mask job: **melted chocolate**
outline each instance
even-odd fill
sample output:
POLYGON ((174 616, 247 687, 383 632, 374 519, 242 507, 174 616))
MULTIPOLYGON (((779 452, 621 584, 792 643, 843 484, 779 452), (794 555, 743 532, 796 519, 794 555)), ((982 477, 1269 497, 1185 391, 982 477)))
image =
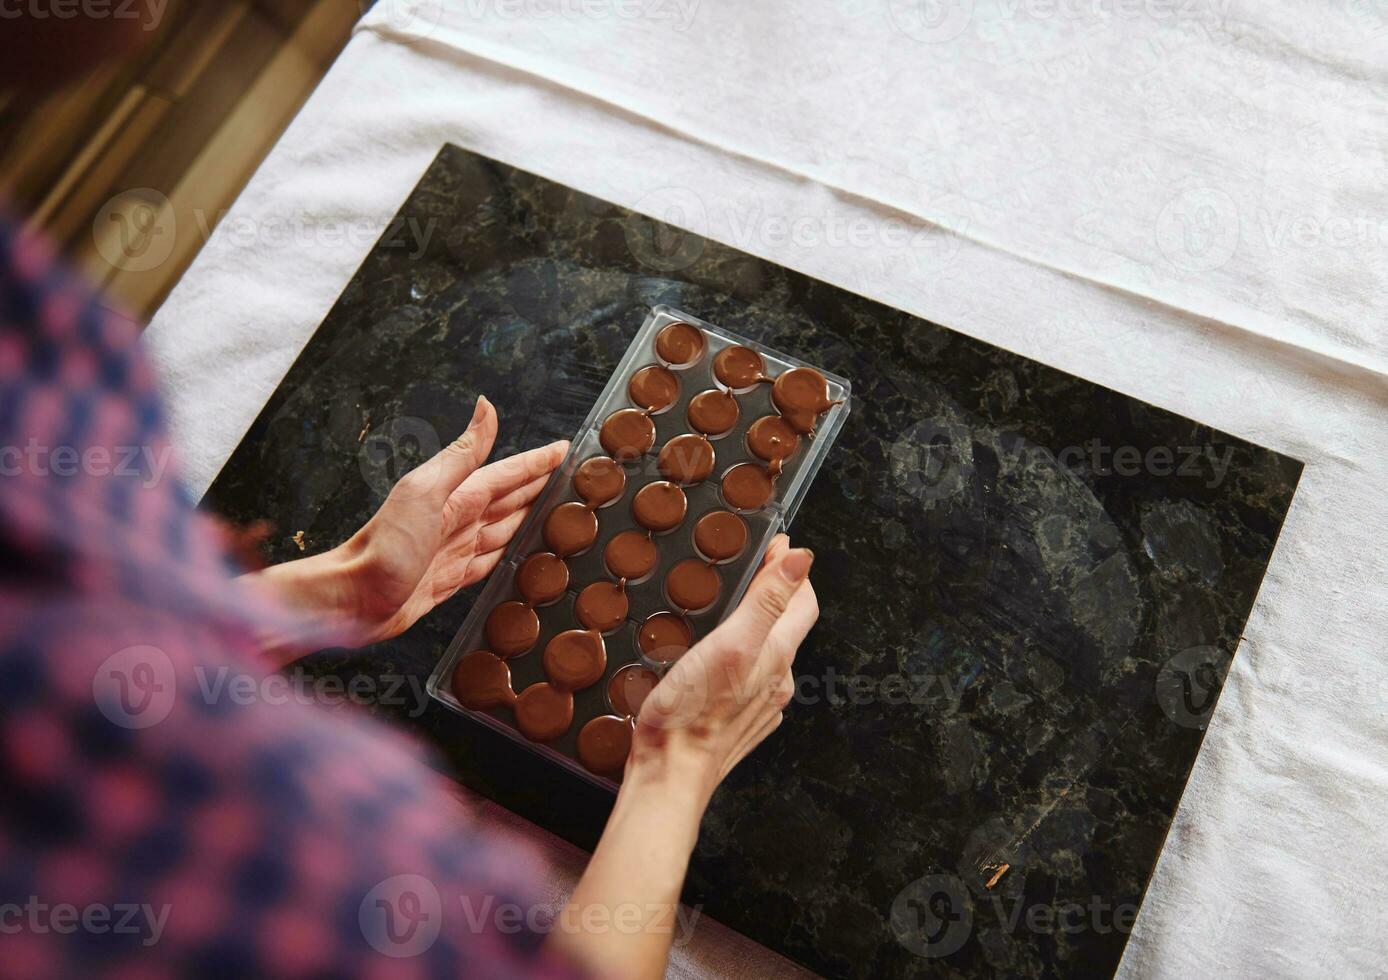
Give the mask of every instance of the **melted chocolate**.
POLYGON ((625 588, 622 584, 607 582, 596 582, 584 588, 577 598, 574 608, 574 616, 582 626, 600 633, 608 633, 620 626, 628 615, 629 603, 625 588))
POLYGON ((731 468, 724 474, 721 486, 723 498, 731 508, 741 511, 757 510, 766 505, 774 493, 774 482, 771 472, 766 468, 753 463, 741 463, 731 468))
POLYGON ((618 715, 634 717, 639 714, 642 705, 650 693, 659 682, 660 678, 654 671, 640 664, 630 664, 619 669, 609 680, 607 691, 609 704, 618 715))
POLYGON ((525 602, 532 606, 542 606, 556 601, 567 589, 570 577, 567 565, 555 554, 548 552, 540 552, 527 557, 516 570, 515 583, 517 591, 525 602))
POLYGON ((699 612, 711 606, 717 598, 722 581, 715 568, 698 559, 690 558, 677 563, 670 571, 665 582, 666 593, 672 605, 686 612, 699 612))
POLYGON ((692 642, 692 631, 686 620, 670 612, 659 612, 646 619, 637 634, 638 647, 649 660, 658 663, 672 663, 687 651, 692 642))
POLYGON ((573 486, 576 494, 591 507, 600 507, 611 502, 620 497, 624 490, 626 482, 626 473, 614 459, 604 456, 596 456, 587 460, 578 467, 573 478, 573 486))
POLYGON ((649 365, 638 370, 631 378, 628 385, 628 395, 632 403, 652 413, 658 413, 666 410, 677 400, 679 392, 679 380, 671 370, 661 365, 649 365))
POLYGON ((775 379, 772 390, 772 400, 779 412, 791 414, 809 412, 818 416, 834 404, 829 396, 827 380, 819 372, 807 367, 800 367, 784 372, 775 379))
POLYGON ((768 415, 757 420, 748 429, 746 440, 748 450, 754 455, 768 462, 776 461, 783 462, 793 456, 799 446, 799 437, 797 428, 780 415, 768 415))
POLYGON ((546 518, 543 527, 543 537, 548 547, 559 557, 568 557, 582 553, 592 546, 598 534, 598 518, 589 508, 578 502, 567 502, 555 508, 546 518))
POLYGON ((545 675, 554 687, 568 691, 581 690, 598 682, 606 671, 607 660, 604 639, 596 632, 585 630, 568 630, 558 634, 549 641, 543 653, 543 668, 545 675))
POLYGON ((539 637, 540 626, 538 617, 534 610, 523 602, 512 600, 501 603, 492 609, 484 623, 484 633, 490 650, 502 658, 509 658, 525 652, 533 646, 539 637))
POLYGON ((634 581, 645 578, 654 568, 658 559, 658 550, 656 544, 646 533, 636 530, 628 530, 615 535, 608 543, 604 552, 604 561, 609 572, 618 578, 634 581))
POLYGON ((705 341, 703 331, 692 325, 680 322, 676 322, 668 325, 659 332, 655 340, 655 353, 665 363, 678 366, 684 366, 696 363, 704 351, 705 341))
POLYGON ((741 554, 748 540, 748 529, 744 520, 736 515, 726 511, 713 511, 706 514, 697 522, 694 532, 694 544, 699 553, 711 562, 723 562, 731 560, 741 554))
POLYGON ((666 443, 658 456, 657 465, 660 474, 672 482, 687 485, 697 484, 708 478, 715 466, 715 452, 710 442, 704 436, 687 433, 673 438, 666 443))
POLYGON ((604 714, 593 718, 582 727, 577 738, 577 754, 581 763, 588 769, 596 774, 612 778, 620 778, 632 745, 633 727, 629 719, 604 714))
POLYGON ((599 439, 604 451, 619 461, 627 461, 635 459, 650 451, 655 442, 656 428, 651 418, 643 411, 636 409, 622 409, 609 416, 600 429, 599 439))
POLYGON ((714 373, 717 380, 731 389, 736 390, 748 389, 761 381, 769 380, 764 373, 764 362, 760 354, 750 348, 739 346, 733 346, 720 351, 714 360, 714 373))
POLYGON ((724 435, 735 426, 740 415, 740 407, 738 401, 731 393, 718 389, 710 389, 696 395, 691 401, 687 410, 687 421, 692 430, 714 437, 724 435))
POLYGON ((657 481, 642 488, 633 498, 632 513, 634 520, 641 526, 655 532, 666 532, 676 527, 683 521, 687 508, 687 499, 682 489, 671 482, 657 481))
POLYGON ((505 662, 489 651, 479 650, 466 655, 457 665, 452 680, 454 694, 465 707, 475 710, 483 710, 504 704, 513 704, 516 698, 511 686, 511 677, 509 668, 505 662))
POLYGON ((570 727, 573 719, 574 702, 571 693, 543 681, 528 687, 519 694, 514 705, 514 711, 518 729, 528 738, 537 742, 547 742, 559 737, 570 727))

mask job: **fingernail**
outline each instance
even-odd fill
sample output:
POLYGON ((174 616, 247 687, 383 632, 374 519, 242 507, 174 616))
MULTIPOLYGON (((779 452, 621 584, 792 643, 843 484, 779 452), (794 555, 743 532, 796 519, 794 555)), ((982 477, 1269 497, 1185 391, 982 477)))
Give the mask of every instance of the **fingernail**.
POLYGON ((792 549, 782 562, 780 569, 783 577, 792 584, 798 584, 806 579, 814 560, 814 554, 810 549, 792 549))
POLYGON ((469 423, 469 427, 476 424, 482 416, 484 407, 487 401, 484 395, 479 395, 475 405, 474 412, 469 423))

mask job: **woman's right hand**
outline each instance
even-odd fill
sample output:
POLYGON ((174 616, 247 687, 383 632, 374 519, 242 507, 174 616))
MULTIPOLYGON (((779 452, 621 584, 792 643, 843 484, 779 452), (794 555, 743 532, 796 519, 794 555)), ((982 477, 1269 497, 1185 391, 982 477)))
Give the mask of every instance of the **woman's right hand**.
POLYGON ((817 598, 808 577, 814 555, 807 549, 791 549, 786 535, 778 535, 768 548, 763 565, 734 613, 680 658, 644 702, 637 721, 627 778, 649 769, 690 782, 707 797, 732 768, 780 724, 783 710, 795 691, 791 667, 799 645, 818 618, 817 598))

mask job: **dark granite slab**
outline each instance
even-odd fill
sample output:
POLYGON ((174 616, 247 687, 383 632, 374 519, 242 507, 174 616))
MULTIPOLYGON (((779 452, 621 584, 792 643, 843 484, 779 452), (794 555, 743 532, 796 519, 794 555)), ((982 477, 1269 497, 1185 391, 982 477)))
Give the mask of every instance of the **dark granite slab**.
MULTIPOLYGON (((479 391, 494 399, 503 418, 499 454, 573 434, 651 304, 668 303, 839 372, 853 381, 857 406, 797 518, 794 539, 815 549, 823 616, 797 662, 803 684, 783 726, 718 792, 704 825, 685 898, 724 922, 824 974, 838 976, 1101 976, 1116 966, 1300 475, 1296 461, 807 277, 452 146, 443 150, 292 368, 209 492, 207 505, 237 521, 273 520, 272 561, 298 557, 297 530, 311 553, 335 545, 369 516, 398 472, 463 428, 479 391)), ((442 707, 388 699, 373 709, 427 732, 467 784, 578 844, 592 847, 611 801, 608 795, 442 707)), ((473 601, 461 594, 400 639, 362 652, 324 651, 306 662, 313 673, 425 679, 473 601)))

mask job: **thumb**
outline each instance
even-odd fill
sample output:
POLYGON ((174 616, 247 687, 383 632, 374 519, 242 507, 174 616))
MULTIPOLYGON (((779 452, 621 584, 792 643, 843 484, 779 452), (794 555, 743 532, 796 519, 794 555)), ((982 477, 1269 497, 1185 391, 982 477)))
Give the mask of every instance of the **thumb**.
POLYGON ((736 610, 720 628, 728 630, 739 645, 749 649, 758 649, 765 640, 776 622, 783 614, 799 586, 807 578, 814 559, 813 553, 808 549, 787 549, 788 540, 781 536, 768 551, 768 558, 748 589, 736 610))
POLYGON ((432 497, 446 498, 487 459, 490 453, 498 431, 498 421, 495 409, 485 396, 479 396, 472 419, 465 431, 412 473, 418 490, 432 497))

